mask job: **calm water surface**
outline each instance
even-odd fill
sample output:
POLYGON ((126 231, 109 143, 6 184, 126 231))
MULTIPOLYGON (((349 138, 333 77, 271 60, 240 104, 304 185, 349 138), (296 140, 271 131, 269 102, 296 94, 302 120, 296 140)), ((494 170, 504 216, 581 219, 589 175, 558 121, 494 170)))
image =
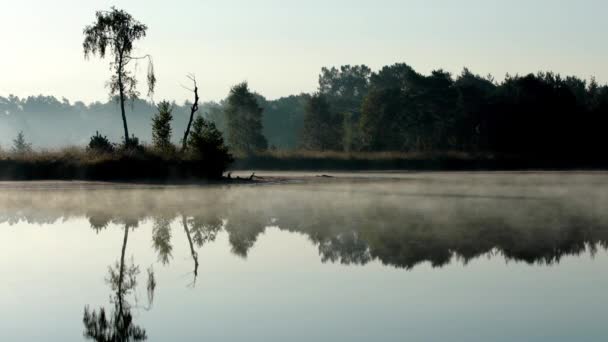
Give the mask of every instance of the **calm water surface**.
POLYGON ((599 341, 608 339, 607 313, 608 303, 608 173, 386 173, 382 174, 335 174, 336 178, 320 178, 305 174, 289 174, 297 179, 276 184, 219 186, 164 186, 81 183, 0 183, 0 341, 138 341, 448 341, 599 341))

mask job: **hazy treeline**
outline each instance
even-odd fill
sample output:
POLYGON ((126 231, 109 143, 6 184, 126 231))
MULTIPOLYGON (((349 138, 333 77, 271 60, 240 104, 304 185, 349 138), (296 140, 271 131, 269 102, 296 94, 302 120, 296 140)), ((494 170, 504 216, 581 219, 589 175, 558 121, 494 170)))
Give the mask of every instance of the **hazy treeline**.
MULTIPOLYGON (((436 150, 485 151, 513 154, 556 156, 566 153, 585 153, 596 156, 603 150, 602 130, 608 123, 608 86, 574 77, 564 77, 550 72, 518 76, 508 76, 499 83, 490 76, 480 76, 466 69, 456 76, 441 70, 434 71, 429 75, 420 74, 406 64, 394 64, 375 71, 364 65, 321 69, 317 93, 294 95, 270 101, 258 94, 253 94, 262 112, 262 132, 269 148, 350 151, 422 151, 436 150)), ((114 140, 120 140, 120 122, 117 118, 117 101, 87 104, 46 96, 31 96, 26 98, 0 96, 0 145, 7 146, 21 129, 36 147, 54 147, 75 144, 85 144, 96 130, 114 140)), ((151 137, 150 122, 156 110, 155 104, 136 99, 127 110, 133 134, 148 143, 151 137)), ((227 134, 227 101, 201 103, 200 112, 216 124, 219 130, 227 134)), ((190 104, 173 104, 173 125, 178 131, 187 124, 190 104)))
MULTIPOLYGON (((58 99, 52 96, 39 95, 22 98, 11 95, 7 97, 0 97, 0 146, 7 148, 11 146, 19 131, 23 131, 28 139, 36 148, 45 147, 53 148, 69 145, 86 145, 92 136, 98 131, 113 141, 120 141, 122 124, 119 119, 119 104, 114 98, 104 102, 95 102, 88 104, 78 101, 72 103, 66 99, 58 99)), ((303 119, 303 96, 292 96, 272 101, 268 101, 258 95, 258 102, 264 110, 263 126, 269 145, 284 148, 292 148, 297 146, 297 135, 292 133, 301 127, 303 119)), ((152 103, 138 98, 126 108, 132 133, 145 142, 151 143, 152 132, 151 119, 159 109, 152 103)), ((172 102, 173 118, 172 125, 174 129, 173 142, 178 144, 182 131, 187 124, 191 103, 187 102, 180 104, 172 102)), ((226 127, 223 110, 225 101, 201 103, 199 111, 204 117, 212 119, 221 131, 225 131, 226 127)))

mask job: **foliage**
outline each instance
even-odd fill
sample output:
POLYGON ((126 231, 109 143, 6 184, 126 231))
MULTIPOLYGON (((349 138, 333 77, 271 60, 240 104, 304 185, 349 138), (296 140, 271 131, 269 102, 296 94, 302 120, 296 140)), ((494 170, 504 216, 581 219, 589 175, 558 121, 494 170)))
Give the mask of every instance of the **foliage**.
POLYGON ((88 143, 87 150, 90 151, 100 153, 112 153, 115 149, 113 144, 109 140, 106 136, 102 136, 97 130, 96 134, 90 138, 89 145, 88 143))
POLYGON ((133 72, 126 68, 131 61, 143 58, 148 58, 148 96, 154 92, 156 82, 151 56, 135 57, 131 55, 134 48, 134 42, 146 37, 147 26, 134 19, 128 12, 112 7, 110 11, 96 11, 96 21, 91 25, 86 26, 83 32, 85 37, 83 43, 83 47, 85 58, 97 55, 101 58, 105 58, 107 51, 114 57, 110 65, 113 73, 108 84, 110 91, 110 96, 119 95, 124 132, 125 144, 129 145, 129 132, 124 105, 127 98, 135 99, 140 95, 136 89, 137 81, 133 72))
POLYGON ((154 147, 159 151, 169 153, 175 151, 175 147, 171 142, 171 137, 172 133, 171 122, 173 120, 172 109, 173 111, 171 104, 167 101, 161 101, 157 107, 158 111, 152 119, 152 142, 154 147))
POLYGON ((340 134, 336 138, 340 143, 331 149, 343 149, 347 151, 359 149, 361 135, 358 122, 360 117, 361 103, 366 95, 369 91, 370 79, 372 72, 370 68, 365 65, 345 65, 338 68, 322 68, 319 78, 319 86, 318 91, 325 96, 330 105, 332 113, 331 118, 326 124, 331 126, 332 134, 340 134))
POLYGON ((267 149, 267 141, 262 132, 262 118, 263 110, 260 106, 254 94, 250 92, 247 82, 244 82, 237 85, 232 88, 226 102, 225 113, 227 121, 228 141, 230 147, 235 153, 247 155, 267 149))
POLYGON ((305 107, 311 95, 306 94, 301 94, 281 98, 270 101, 260 96, 259 99, 260 106, 264 108, 263 123, 263 133, 267 140, 269 145, 273 145, 282 149, 295 149, 299 143, 299 133, 303 125, 305 114, 305 107))
POLYGON ((13 141, 12 153, 20 155, 27 154, 32 152, 32 145, 26 141, 23 131, 20 131, 17 136, 13 141))
POLYGON ((222 135, 212 122, 206 120, 201 116, 197 116, 193 123, 192 128, 188 142, 188 151, 191 157, 200 161, 207 166, 207 171, 211 177, 220 177, 233 160, 233 159, 226 146, 222 135))
POLYGON ((340 122, 341 118, 338 115, 331 112, 329 103, 325 95, 319 94, 315 94, 308 100, 305 111, 304 124, 302 134, 302 147, 305 149, 322 151, 329 150, 336 150, 341 149, 341 141, 340 122))
POLYGON ((127 140, 127 141, 119 146, 119 150, 120 149, 122 153, 133 154, 137 155, 138 154, 144 154, 147 152, 145 146, 141 144, 139 138, 133 135, 127 140))

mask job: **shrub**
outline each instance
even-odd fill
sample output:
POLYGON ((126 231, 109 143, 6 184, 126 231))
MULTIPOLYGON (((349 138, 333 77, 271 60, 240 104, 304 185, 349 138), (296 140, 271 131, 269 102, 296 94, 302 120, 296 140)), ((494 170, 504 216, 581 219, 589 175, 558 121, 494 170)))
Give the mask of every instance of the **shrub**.
POLYGON ((119 149, 123 152, 130 153, 130 154, 135 153, 144 153, 145 151, 145 147, 141 144, 139 140, 140 139, 133 135, 128 139, 126 145, 125 143, 121 144, 119 149))
POLYGON ((216 127, 214 123, 206 120, 202 117, 198 116, 193 123, 192 131, 188 140, 188 151, 191 158, 201 161, 205 167, 209 176, 214 177, 221 177, 222 174, 234 160, 224 142, 222 134, 216 127))
POLYGON ((90 151, 98 153, 112 153, 115 149, 114 145, 110 142, 106 136, 102 136, 97 130, 95 135, 91 137, 89 143, 87 147, 87 151, 90 151))

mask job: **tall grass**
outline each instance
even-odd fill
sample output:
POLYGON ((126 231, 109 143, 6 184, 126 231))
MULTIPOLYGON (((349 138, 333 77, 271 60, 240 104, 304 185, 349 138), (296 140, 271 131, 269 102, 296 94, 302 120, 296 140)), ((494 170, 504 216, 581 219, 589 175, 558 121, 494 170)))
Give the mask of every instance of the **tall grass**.
POLYGON ((113 180, 132 180, 205 179, 221 177, 223 171, 214 166, 203 162, 190 154, 185 154, 161 152, 147 146, 137 149, 117 149, 111 152, 99 152, 76 146, 70 146, 57 149, 39 149, 24 153, 17 153, 12 151, 0 150, 0 179, 7 180, 64 179, 113 180))

